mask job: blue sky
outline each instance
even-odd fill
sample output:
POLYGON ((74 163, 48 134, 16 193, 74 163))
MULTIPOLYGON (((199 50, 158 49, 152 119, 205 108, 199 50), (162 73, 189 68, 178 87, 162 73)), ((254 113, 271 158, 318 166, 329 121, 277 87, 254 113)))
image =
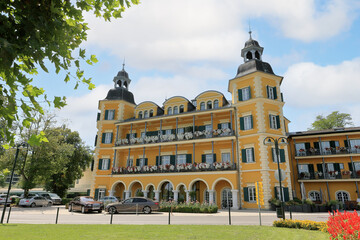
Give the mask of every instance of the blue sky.
POLYGON ((128 89, 134 94, 136 103, 148 100, 153 101, 162 106, 165 99, 175 95, 181 95, 191 99, 203 91, 212 89, 220 91, 230 100, 231 96, 227 91, 228 80, 235 76, 238 66, 243 63, 240 54, 245 42, 249 38, 248 27, 250 22, 254 38, 264 47, 263 60, 270 63, 275 73, 285 78, 281 87, 285 101, 284 114, 291 122, 290 131, 307 130, 318 114, 326 115, 336 110, 352 114, 354 126, 360 126, 360 35, 359 0, 346 0, 320 1, 312 0, 292 1, 284 0, 270 1, 264 0, 242 1, 225 0, 220 2, 213 0, 184 1, 166 0, 155 0, 141 3, 126 10, 122 18, 109 23, 87 14, 86 19, 90 28, 88 39, 83 45, 88 54, 96 54, 99 62, 93 66, 85 67, 87 77, 92 77, 96 86, 95 90, 89 92, 84 85, 77 90, 73 90, 74 83, 63 84, 64 75, 40 73, 35 79, 35 84, 43 87, 49 96, 66 96, 68 105, 58 113, 62 122, 66 121, 73 130, 77 130, 88 145, 93 145, 96 128, 97 101, 104 98, 113 84, 113 78, 121 68, 124 57, 126 58, 126 69, 132 81, 128 89))

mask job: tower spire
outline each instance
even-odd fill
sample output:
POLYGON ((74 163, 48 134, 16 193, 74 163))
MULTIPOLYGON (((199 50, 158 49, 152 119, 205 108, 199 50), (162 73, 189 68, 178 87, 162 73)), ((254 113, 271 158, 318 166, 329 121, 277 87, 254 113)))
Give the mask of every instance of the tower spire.
POLYGON ((125 56, 123 62, 122 66, 123 66, 122 70, 124 71, 125 61, 125 56))

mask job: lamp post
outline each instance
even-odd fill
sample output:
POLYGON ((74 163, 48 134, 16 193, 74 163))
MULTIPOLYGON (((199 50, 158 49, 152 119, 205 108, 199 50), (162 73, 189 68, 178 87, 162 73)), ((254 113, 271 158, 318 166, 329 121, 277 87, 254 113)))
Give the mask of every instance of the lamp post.
POLYGON ((1 218, 1 224, 3 224, 3 222, 6 210, 7 203, 10 193, 12 182, 16 165, 17 160, 19 152, 21 146, 25 146, 28 144, 24 142, 23 142, 19 144, 18 143, 16 150, 15 158, 11 175, 8 189, 7 193, 3 210, 1 218))
POLYGON ((263 141, 264 145, 273 146, 273 145, 275 146, 276 158, 278 169, 279 180, 280 194, 281 210, 284 221, 285 219, 284 208, 283 203, 284 205, 284 199, 282 185, 282 179, 280 166, 279 161, 280 163, 279 154, 279 145, 286 145, 287 143, 287 141, 285 137, 274 138, 272 137, 266 137, 263 141))

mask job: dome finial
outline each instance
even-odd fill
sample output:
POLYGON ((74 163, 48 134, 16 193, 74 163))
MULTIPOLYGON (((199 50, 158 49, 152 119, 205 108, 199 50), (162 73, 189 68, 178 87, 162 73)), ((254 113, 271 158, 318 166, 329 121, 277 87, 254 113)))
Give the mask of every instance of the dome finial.
POLYGON ((123 67, 122 70, 124 71, 125 62, 125 58, 124 56, 123 65, 122 63, 123 67))
POLYGON ((249 32, 248 32, 250 36, 250 39, 252 39, 252 35, 250 34, 252 34, 250 22, 249 20, 249 32))

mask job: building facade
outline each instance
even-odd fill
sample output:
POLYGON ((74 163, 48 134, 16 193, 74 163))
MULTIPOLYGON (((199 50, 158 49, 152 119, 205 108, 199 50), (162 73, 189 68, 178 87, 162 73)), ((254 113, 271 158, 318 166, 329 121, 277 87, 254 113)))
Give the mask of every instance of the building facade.
POLYGON ((293 171, 293 184, 296 196, 301 199, 308 198, 317 202, 326 202, 332 200, 337 200, 346 204, 346 202, 356 202, 360 197, 359 193, 360 169, 360 127, 352 128, 338 128, 329 130, 317 131, 309 131, 290 133, 289 138, 292 155, 291 159, 293 171))
MULTIPOLYGON (((97 198, 106 195, 113 195, 123 199, 133 196, 143 196, 153 198, 157 200, 194 201, 215 203, 220 207, 231 205, 234 209, 243 208, 257 208, 255 188, 256 181, 263 182, 265 208, 269 208, 268 200, 280 195, 278 180, 279 179, 275 149, 263 144, 264 138, 270 136, 274 138, 286 137, 288 120, 283 116, 283 108, 284 104, 280 88, 283 78, 274 74, 270 64, 262 61, 263 49, 256 40, 253 40, 251 36, 240 53, 245 62, 239 66, 236 76, 227 82, 232 99, 228 101, 222 93, 212 90, 202 92, 191 101, 181 96, 175 96, 168 99, 160 106, 149 100, 136 105, 133 94, 129 91, 130 79, 124 68, 114 77, 114 88, 110 89, 105 99, 99 101, 99 107, 95 155, 95 165, 91 186, 91 195, 97 198)), ((283 191, 283 197, 288 201, 292 195, 288 147, 280 148, 279 154, 283 191)))

